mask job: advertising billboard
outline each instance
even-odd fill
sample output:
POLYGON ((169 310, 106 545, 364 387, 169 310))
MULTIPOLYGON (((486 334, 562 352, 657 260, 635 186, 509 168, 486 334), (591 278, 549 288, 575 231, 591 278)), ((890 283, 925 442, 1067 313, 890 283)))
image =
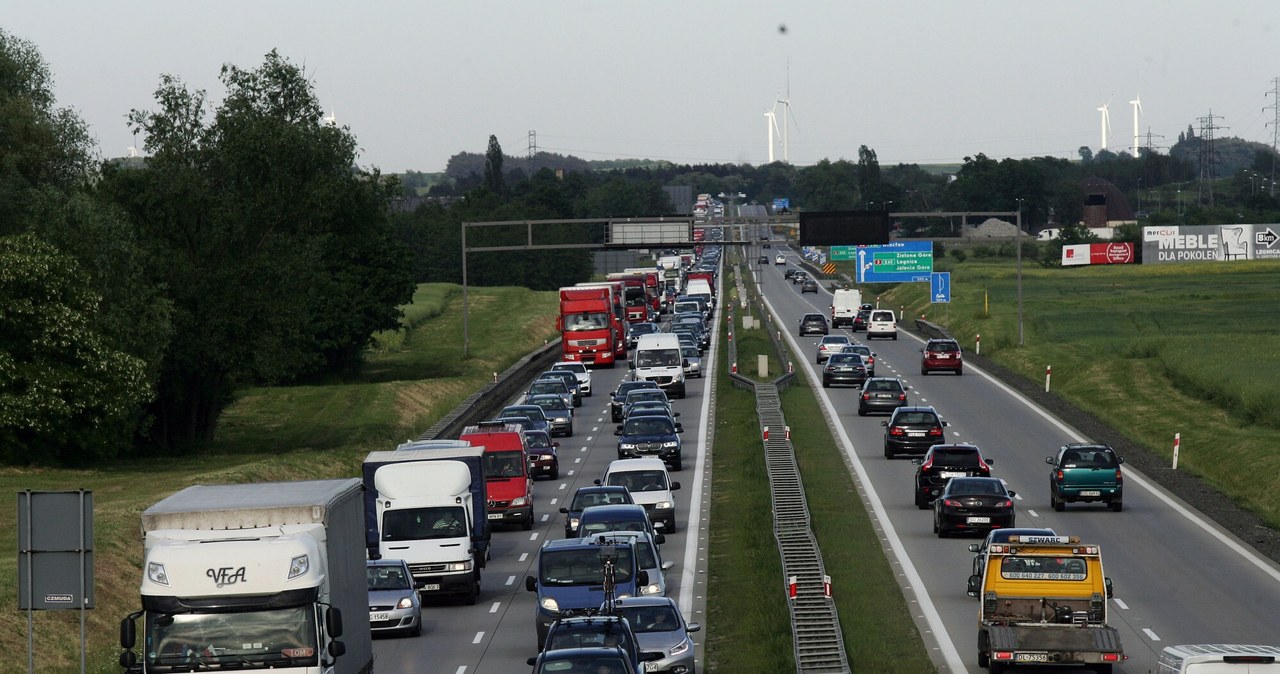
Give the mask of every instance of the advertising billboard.
POLYGON ((1103 264, 1128 264, 1134 262, 1134 248, 1133 243, 1099 243, 1073 244, 1063 245, 1061 259, 1062 266, 1096 265, 1103 264))
POLYGON ((1151 264, 1200 261, 1221 261, 1263 259, 1280 259, 1280 224, 1231 224, 1226 225, 1170 226, 1148 226, 1143 228, 1143 264, 1151 264))

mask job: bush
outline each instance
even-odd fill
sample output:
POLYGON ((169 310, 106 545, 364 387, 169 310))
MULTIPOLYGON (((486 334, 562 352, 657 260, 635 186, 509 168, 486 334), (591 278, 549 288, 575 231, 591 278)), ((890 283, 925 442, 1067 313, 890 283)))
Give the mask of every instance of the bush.
POLYGON ((957 262, 964 262, 967 256, 964 250, 958 248, 954 248, 949 252, 950 256, 957 262))

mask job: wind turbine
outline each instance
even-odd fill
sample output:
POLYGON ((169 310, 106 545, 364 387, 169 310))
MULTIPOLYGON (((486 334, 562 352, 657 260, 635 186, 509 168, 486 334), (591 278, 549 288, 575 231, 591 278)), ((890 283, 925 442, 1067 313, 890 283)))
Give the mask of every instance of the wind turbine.
POLYGON ((329 126, 336 126, 336 109, 331 109, 331 115, 324 117, 322 121, 329 126))
POLYGON ((776 101, 774 107, 775 108, 764 111, 764 115, 767 121, 768 131, 768 163, 773 163, 775 160, 775 133, 778 129, 776 118, 776 101))
POLYGON ((127 149, 129 153, 129 157, 133 158, 138 156, 138 151, 136 146, 129 146, 127 149))
POLYGON ((1133 118, 1134 140, 1133 146, 1134 158, 1138 158, 1140 154, 1140 146, 1139 115, 1142 110, 1140 99, 1140 94, 1134 100, 1128 101, 1133 108, 1133 118))
POLYGON ((1107 149, 1110 132, 1109 107, 1109 102, 1096 109, 1101 113, 1100 119, 1101 129, 1101 151, 1106 151, 1107 149))

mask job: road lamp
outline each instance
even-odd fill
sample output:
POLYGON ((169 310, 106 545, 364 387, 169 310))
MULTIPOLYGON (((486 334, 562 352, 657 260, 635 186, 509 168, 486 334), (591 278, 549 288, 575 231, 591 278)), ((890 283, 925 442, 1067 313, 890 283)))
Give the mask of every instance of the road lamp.
POLYGON ((1015 245, 1017 265, 1017 302, 1019 347, 1024 346, 1023 319, 1022 267, 1021 243, 1022 229, 1022 206, 1023 198, 1017 198, 1018 207, 1017 216, 1017 232, 1015 235, 1015 245))

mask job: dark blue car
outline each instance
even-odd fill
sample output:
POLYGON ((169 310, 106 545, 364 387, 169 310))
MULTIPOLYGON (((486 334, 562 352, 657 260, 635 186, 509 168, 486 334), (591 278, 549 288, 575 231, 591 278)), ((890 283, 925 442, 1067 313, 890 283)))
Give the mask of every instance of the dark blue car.
POLYGON ((617 455, 619 459, 650 457, 658 457, 674 471, 682 470, 682 445, 679 434, 684 432, 682 426, 668 415, 655 411, 643 411, 631 415, 618 427, 614 434, 618 436, 617 455))

